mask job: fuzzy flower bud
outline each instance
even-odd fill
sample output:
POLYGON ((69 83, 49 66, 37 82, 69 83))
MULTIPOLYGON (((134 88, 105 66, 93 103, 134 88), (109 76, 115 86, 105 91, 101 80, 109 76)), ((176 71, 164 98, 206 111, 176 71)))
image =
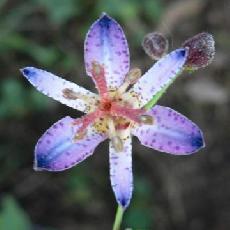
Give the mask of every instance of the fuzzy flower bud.
POLYGON ((158 32, 153 32, 146 35, 145 36, 142 42, 142 46, 145 52, 148 56, 154 60, 158 60, 167 53, 168 49, 168 41, 163 34, 162 34, 158 32))
POLYGON ((189 49, 188 57, 185 65, 186 69, 190 70, 194 70, 205 67, 211 63, 214 57, 215 51, 215 42, 212 35, 208 33, 204 32, 202 32, 188 39, 184 42, 182 46, 184 47, 188 47, 189 49))

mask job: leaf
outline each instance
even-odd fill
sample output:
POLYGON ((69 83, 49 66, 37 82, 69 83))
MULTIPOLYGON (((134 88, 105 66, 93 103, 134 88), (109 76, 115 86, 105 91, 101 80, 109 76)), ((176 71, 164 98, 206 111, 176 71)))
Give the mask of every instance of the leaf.
POLYGON ((19 116, 23 115, 25 114, 27 110, 26 99, 26 95, 23 87, 20 83, 20 82, 14 79, 6 79, 5 81, 1 82, 0 87, 1 96, 0 107, 0 117, 6 117, 14 115, 19 116))
POLYGON ((144 10, 146 15, 149 19, 150 20, 159 21, 160 18, 162 14, 163 10, 163 8, 161 4, 161 1, 157 0, 150 0, 152 1, 146 0, 148 1, 144 1, 143 4, 144 10))
POLYGON ((65 23, 72 17, 79 14, 80 12, 80 2, 75 0, 64 0, 66 1, 60 0, 48 0, 50 1, 44 0, 36 0, 34 1, 42 5, 46 8, 48 15, 52 23, 60 25, 65 23), (76 6, 77 4, 78 6, 78 7, 76 6))
POLYGON ((0 215, 0 229, 15 230, 30 230, 31 228, 31 224, 29 218, 22 208, 21 209, 13 197, 9 196, 7 196, 3 198, 2 203, 2 207, 0 215))
POLYGON ((44 66, 49 66, 54 65, 54 64, 57 60, 59 58, 59 54, 58 50, 54 47, 51 46, 47 47, 43 47, 37 44, 18 34, 10 34, 10 35, 2 37, 0 37, 0 49, 1 53, 6 52, 10 50, 19 51, 29 55, 40 64, 44 66))

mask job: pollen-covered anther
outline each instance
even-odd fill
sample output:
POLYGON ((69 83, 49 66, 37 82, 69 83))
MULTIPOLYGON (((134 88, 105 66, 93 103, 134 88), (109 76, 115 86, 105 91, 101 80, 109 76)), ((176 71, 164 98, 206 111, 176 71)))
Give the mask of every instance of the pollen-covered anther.
POLYGON ((111 138, 111 141, 113 146, 117 153, 118 152, 122 152, 124 147, 123 144, 122 139, 120 137, 116 136, 115 136, 111 138))
POLYGON ((70 100, 74 100, 79 99, 79 95, 76 94, 78 93, 75 93, 72 89, 68 88, 66 88, 62 90, 63 96, 65 98, 70 100))
POLYGON ((75 100, 79 99, 85 101, 83 102, 87 102, 89 104, 94 105, 96 102, 97 101, 96 98, 91 98, 85 95, 83 95, 79 93, 74 92, 71 88, 66 88, 62 90, 63 97, 69 100, 75 100))
POLYGON ((149 125, 152 125, 154 122, 154 120, 152 116, 146 115, 141 115, 140 118, 141 123, 149 125))
POLYGON ((142 75, 141 70, 140 68, 135 68, 131 69, 128 73, 125 78, 125 81, 127 81, 131 84, 133 84, 137 82, 137 81, 141 76, 142 75))
POLYGON ((141 74, 141 69, 137 68, 134 68, 130 70, 127 74, 125 78, 125 80, 123 84, 122 84, 118 90, 119 93, 121 94, 125 92, 128 88, 131 85, 135 84, 140 77, 141 77, 142 73, 141 74))

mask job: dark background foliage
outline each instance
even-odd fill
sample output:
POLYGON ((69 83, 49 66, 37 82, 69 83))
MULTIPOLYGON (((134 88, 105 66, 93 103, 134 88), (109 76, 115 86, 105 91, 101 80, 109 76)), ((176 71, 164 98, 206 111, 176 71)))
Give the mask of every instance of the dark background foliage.
POLYGON ((141 48, 141 40, 146 33, 157 30, 165 33, 170 41, 170 50, 179 47, 184 40, 200 32, 205 31, 212 33, 216 41, 216 55, 212 64, 206 68, 192 73, 183 74, 158 103, 174 108, 188 117, 200 126, 204 133, 207 147, 196 154, 188 156, 174 156, 161 153, 142 147, 135 138, 134 142, 133 163, 135 186, 132 202, 124 217, 123 228, 163 230, 230 230, 230 154, 229 150, 230 128, 230 104, 229 99, 230 77, 230 46, 229 21, 230 1, 224 0, 187 0, 183 1, 137 0, 116 1, 108 0, 32 0, 28 1, 12 0, 0 0, 0 7, 0 140, 0 229, 14 230, 39 229, 73 230, 110 229, 115 215, 116 203, 109 183, 108 142, 104 143, 98 147, 94 155, 78 166, 61 173, 36 172, 32 170, 34 145, 43 132, 56 121, 66 115, 77 117, 81 114, 44 96, 38 92, 20 75, 19 68, 26 66, 36 66, 50 71, 95 91, 91 79, 86 75, 83 63, 83 44, 85 35, 91 23, 104 11, 116 18, 124 28, 130 47, 132 66, 142 68, 143 73, 153 64, 141 48))

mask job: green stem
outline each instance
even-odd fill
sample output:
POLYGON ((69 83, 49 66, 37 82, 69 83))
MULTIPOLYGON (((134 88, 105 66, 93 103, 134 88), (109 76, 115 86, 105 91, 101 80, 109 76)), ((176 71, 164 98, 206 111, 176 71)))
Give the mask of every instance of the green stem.
POLYGON ((115 218, 113 226, 113 230, 118 230, 120 229, 120 225, 121 225, 124 212, 124 209, 120 206, 118 204, 118 208, 117 209, 115 218))

